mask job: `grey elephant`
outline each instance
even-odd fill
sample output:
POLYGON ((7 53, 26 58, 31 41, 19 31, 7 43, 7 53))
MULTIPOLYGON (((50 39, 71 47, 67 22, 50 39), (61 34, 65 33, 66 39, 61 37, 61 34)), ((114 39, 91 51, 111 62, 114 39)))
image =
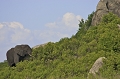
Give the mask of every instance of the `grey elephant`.
POLYGON ((32 50, 29 45, 16 45, 15 47, 10 49, 11 50, 8 50, 6 54, 8 63, 10 67, 16 66, 17 63, 21 61, 27 60, 31 55, 32 54, 32 50))

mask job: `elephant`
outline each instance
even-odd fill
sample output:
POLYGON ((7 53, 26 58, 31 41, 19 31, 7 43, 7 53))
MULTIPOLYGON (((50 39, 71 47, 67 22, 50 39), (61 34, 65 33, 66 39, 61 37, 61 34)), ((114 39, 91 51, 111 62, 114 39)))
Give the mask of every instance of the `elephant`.
POLYGON ((8 63, 9 66, 11 67, 15 66, 13 67, 16 67, 16 64, 21 61, 27 60, 31 55, 32 54, 32 50, 29 45, 16 45, 15 47, 8 50, 6 54, 7 59, 8 63))

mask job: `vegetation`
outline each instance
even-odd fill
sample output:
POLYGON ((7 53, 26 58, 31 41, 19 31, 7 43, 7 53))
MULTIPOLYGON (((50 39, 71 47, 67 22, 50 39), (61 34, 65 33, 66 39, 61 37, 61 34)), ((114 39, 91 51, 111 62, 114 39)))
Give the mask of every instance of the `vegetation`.
MULTIPOLYGON (((107 60, 104 60, 104 64, 102 68, 101 68, 97 79, 120 79, 120 34, 120 30, 117 25, 118 24, 120 24, 120 18, 117 16, 111 13, 108 14, 103 17, 100 24, 96 26, 91 26, 91 22, 94 11, 93 13, 89 15, 87 20, 86 21, 82 20, 80 21, 79 28, 78 32, 73 36, 70 38, 64 38, 60 39, 60 41, 55 43, 49 42, 47 45, 43 46, 38 47, 40 48, 33 49, 33 56, 30 61, 26 61, 18 63, 17 66, 18 67, 11 67, 13 68, 8 67, 7 62, 0 63, 0 79, 86 79, 89 71, 96 59, 103 56, 107 58, 107 60)), ((92 77, 91 79, 96 79, 92 77)))

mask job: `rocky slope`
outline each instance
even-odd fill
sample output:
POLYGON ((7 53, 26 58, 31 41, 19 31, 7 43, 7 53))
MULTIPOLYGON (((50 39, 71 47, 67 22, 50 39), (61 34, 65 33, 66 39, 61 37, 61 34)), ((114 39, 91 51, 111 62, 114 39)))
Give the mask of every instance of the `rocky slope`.
POLYGON ((111 12, 119 16, 120 18, 120 0, 100 0, 96 8, 96 10, 92 20, 92 25, 95 25, 99 23, 101 19, 101 18, 103 15, 108 13, 111 12))
POLYGON ((45 44, 40 44, 33 47, 31 48, 34 49, 41 47, 39 46, 44 46, 48 44, 49 43, 43 43, 45 44))

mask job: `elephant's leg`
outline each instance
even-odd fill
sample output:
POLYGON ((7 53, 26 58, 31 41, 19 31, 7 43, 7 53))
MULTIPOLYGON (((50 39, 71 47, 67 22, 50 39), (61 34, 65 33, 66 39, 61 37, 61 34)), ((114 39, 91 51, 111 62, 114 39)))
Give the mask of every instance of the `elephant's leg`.
POLYGON ((9 64, 10 67, 16 66, 14 62, 14 59, 12 63, 11 61, 9 64))
POLYGON ((14 60, 12 56, 7 56, 8 65, 11 67, 12 67, 12 65, 14 62, 14 60))
POLYGON ((15 64, 19 62, 19 57, 20 59, 19 54, 18 56, 15 52, 14 57, 14 62, 15 64))

